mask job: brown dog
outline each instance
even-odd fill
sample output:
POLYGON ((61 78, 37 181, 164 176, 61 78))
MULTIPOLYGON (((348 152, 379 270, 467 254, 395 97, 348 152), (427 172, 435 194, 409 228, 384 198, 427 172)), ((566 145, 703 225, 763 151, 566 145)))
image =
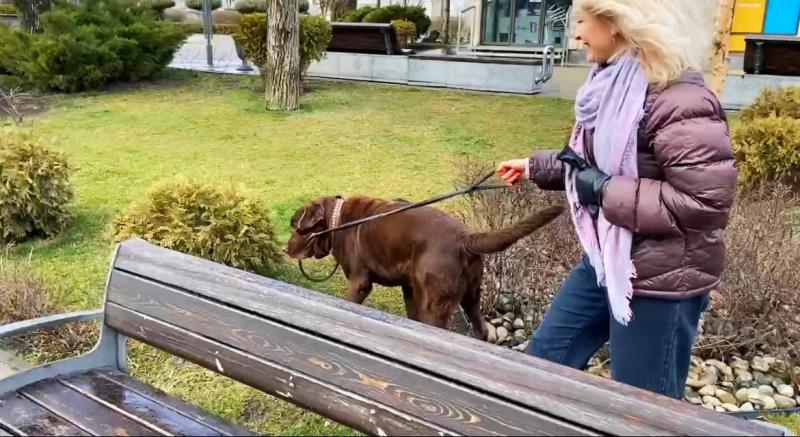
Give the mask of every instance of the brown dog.
POLYGON ((346 200, 335 197, 323 197, 297 211, 291 221, 293 233, 285 250, 292 259, 323 258, 331 253, 340 264, 349 282, 348 300, 361 304, 368 297, 374 284, 402 287, 408 318, 445 329, 449 318, 459 302, 469 318, 476 338, 486 340, 486 331, 480 309, 480 292, 483 270, 483 255, 499 252, 561 215, 563 207, 552 207, 538 212, 505 229, 492 232, 471 233, 462 222, 436 209, 428 207, 415 209, 342 231, 311 238, 311 234, 362 218, 394 210, 409 203, 402 201, 389 201, 365 197, 353 197, 346 200))

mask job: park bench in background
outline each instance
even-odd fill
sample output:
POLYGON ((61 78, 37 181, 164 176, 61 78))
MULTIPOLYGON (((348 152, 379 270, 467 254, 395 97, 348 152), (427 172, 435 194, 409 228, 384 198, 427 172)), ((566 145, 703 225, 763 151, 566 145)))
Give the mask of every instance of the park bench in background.
POLYGON ((395 30, 391 24, 375 23, 348 23, 338 22, 332 24, 332 38, 327 48, 327 51, 334 52, 340 52, 374 54, 397 55, 403 53, 399 45, 395 30))
POLYGON ((800 76, 800 37, 773 35, 747 35, 746 40, 746 49, 744 59, 744 69, 746 73, 758 75, 762 74, 784 76, 800 76))
POLYGON ((133 338, 366 433, 381 435, 598 435, 780 435, 775 429, 713 412, 539 360, 496 346, 307 290, 134 240, 119 245, 112 265, 103 309, 12 324, 0 328, 0 338, 59 323, 96 318, 103 320, 101 340, 90 354, 26 370, 0 380, 0 432, 10 434, 240 434, 245 432, 127 376, 126 337, 133 338))

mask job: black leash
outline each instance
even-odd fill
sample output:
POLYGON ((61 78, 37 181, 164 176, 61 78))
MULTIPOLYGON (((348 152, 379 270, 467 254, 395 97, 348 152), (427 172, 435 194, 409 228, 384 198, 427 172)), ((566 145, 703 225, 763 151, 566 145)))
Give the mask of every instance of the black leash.
MULTIPOLYGON (((351 228, 410 210, 426 206, 459 196, 466 195, 481 191, 503 189, 507 187, 506 185, 482 185, 486 182, 494 175, 494 172, 490 172, 476 182, 466 188, 457 190, 422 201, 410 204, 391 211, 367 217, 350 222, 319 232, 310 235, 309 239, 317 238, 323 235, 351 228)), ((333 270, 329 274, 322 278, 312 278, 305 270, 300 259, 298 263, 300 271, 308 280, 318 283, 324 282, 333 277, 339 267, 338 260, 333 270)))
POLYGON ((335 266, 329 274, 322 278, 315 278, 309 275, 304 269, 302 260, 298 260, 299 269, 305 278, 311 281, 316 283, 320 283, 325 282, 334 276, 340 266, 337 260, 335 266))

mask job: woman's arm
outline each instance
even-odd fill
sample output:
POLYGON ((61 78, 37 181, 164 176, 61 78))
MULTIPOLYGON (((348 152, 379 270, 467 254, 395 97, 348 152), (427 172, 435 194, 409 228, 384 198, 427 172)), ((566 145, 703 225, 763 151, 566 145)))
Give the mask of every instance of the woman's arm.
POLYGON ((562 162, 557 159, 558 151, 541 151, 534 154, 529 160, 529 178, 540 188, 546 190, 565 190, 564 168, 562 162))
MULTIPOLYGON (((683 108, 684 116, 672 117, 656 131, 651 143, 656 159, 663 170, 664 180, 640 179, 613 177, 607 185, 603 197, 603 211, 606 218, 612 223, 644 236, 664 237, 679 236, 687 231, 718 227, 726 223, 736 190, 737 171, 735 167, 726 123, 720 110, 710 114, 683 108)), ((676 109, 673 115, 683 110, 676 109)))

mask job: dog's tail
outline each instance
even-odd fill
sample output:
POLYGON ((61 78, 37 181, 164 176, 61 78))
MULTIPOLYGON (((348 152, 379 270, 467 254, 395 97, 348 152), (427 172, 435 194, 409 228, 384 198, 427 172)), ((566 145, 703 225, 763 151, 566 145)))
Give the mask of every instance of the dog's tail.
POLYGON ((500 252, 506 249, 519 240, 527 236, 535 231, 539 228, 547 224, 562 214, 565 209, 560 206, 553 206, 546 209, 538 211, 513 225, 507 228, 496 231, 473 233, 467 235, 464 240, 464 249, 468 252, 474 254, 490 254, 500 252))

